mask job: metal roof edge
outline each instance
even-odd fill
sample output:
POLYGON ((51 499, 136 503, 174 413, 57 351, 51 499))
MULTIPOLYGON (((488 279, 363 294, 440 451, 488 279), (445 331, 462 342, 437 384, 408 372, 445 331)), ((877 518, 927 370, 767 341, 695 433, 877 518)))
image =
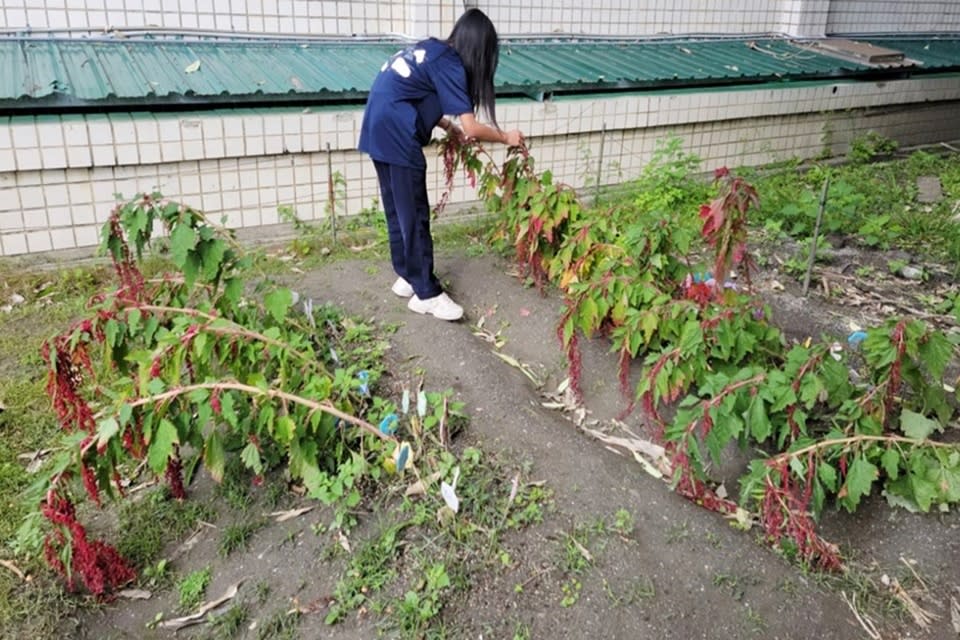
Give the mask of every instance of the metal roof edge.
MULTIPOLYGON (((397 41, 365 40, 267 40, 252 41, 149 39, 0 38, 0 65, 12 70, 0 82, 0 114, 143 110, 154 111, 207 110, 233 106, 289 107, 358 104, 366 99, 369 85, 385 57, 394 51, 397 41)), ((882 41, 901 47, 909 60, 920 60, 921 65, 875 68, 853 61, 835 59, 813 50, 809 44, 823 39, 738 36, 703 39, 679 38, 664 35, 646 40, 610 38, 584 40, 550 34, 550 38, 504 41, 496 87, 500 96, 542 98, 561 95, 621 95, 626 92, 672 90, 714 90, 725 87, 792 86, 809 81, 872 81, 960 71, 960 34, 947 38, 891 37, 882 41)))

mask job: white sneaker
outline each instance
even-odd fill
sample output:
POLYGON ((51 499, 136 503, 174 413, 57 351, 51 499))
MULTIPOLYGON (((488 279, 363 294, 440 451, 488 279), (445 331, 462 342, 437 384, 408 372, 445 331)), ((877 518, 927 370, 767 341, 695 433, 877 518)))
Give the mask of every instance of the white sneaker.
POLYGON ((439 319, 451 321, 458 320, 463 316, 463 308, 452 300, 446 293, 442 293, 437 296, 423 300, 419 299, 416 295, 412 296, 407 306, 410 310, 420 314, 429 314, 439 319))
POLYGON ((409 298, 414 295, 414 291, 411 285, 402 277, 399 277, 392 286, 391 289, 394 294, 403 298, 409 298))

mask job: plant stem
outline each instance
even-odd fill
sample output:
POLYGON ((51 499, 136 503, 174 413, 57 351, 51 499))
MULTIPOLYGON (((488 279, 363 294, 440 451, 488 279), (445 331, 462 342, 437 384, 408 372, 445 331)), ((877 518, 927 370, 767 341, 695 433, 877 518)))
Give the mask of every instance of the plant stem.
POLYGON ((951 448, 960 449, 960 445, 953 443, 940 442, 926 439, 922 440, 893 435, 874 436, 870 435, 859 435, 842 438, 837 438, 820 441, 816 443, 802 448, 795 451, 785 452, 769 459, 768 464, 802 456, 802 455, 840 445, 846 445, 864 442, 883 442, 903 444, 920 447, 943 448, 951 448))
MULTIPOLYGON (((153 403, 160 403, 197 390, 234 390, 257 396, 264 396, 297 404, 334 416, 358 427, 374 435, 383 440, 396 441, 394 437, 383 434, 373 425, 359 418, 342 411, 328 402, 319 402, 277 389, 266 389, 237 382, 224 381, 224 382, 199 383, 176 388, 156 395, 140 398, 128 404, 131 408, 153 403)), ((103 417, 106 411, 97 413, 96 418, 103 417)))
POLYGON ((132 307, 143 311, 159 313, 182 314, 207 320, 211 322, 218 320, 229 323, 235 327, 213 328, 208 326, 204 330, 212 334, 250 338, 269 345, 280 347, 297 356, 302 360, 316 363, 322 373, 327 373, 315 356, 294 349, 287 343, 269 337, 263 334, 249 329, 232 321, 197 309, 172 307, 157 305, 140 304, 132 307))

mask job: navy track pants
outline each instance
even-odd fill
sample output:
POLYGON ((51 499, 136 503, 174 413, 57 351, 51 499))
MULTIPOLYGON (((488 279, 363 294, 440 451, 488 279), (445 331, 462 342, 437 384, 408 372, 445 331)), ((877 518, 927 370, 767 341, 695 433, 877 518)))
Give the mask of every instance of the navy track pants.
POLYGON ((392 264, 395 273, 410 283, 416 295, 421 299, 429 299, 442 293, 442 287, 434 274, 433 243, 430 230, 430 208, 426 186, 426 170, 374 161, 386 218, 392 264))

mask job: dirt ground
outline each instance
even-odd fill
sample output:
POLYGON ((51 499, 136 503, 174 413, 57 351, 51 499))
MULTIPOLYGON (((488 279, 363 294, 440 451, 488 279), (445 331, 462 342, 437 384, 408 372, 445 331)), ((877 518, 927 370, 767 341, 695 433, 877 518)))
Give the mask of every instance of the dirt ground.
MULTIPOLYGON (((530 475, 554 491, 542 524, 507 536, 503 543, 513 560, 507 567, 473 575, 440 614, 448 638, 583 638, 678 639, 695 638, 848 639, 869 637, 841 597, 840 589, 854 593, 854 580, 829 582, 801 572, 759 541, 757 533, 736 530, 722 518, 677 496, 633 460, 588 437, 558 411, 544 408, 542 391, 554 389, 565 376, 565 362, 554 334, 561 304, 557 298, 520 285, 505 262, 493 257, 441 256, 437 267, 453 296, 464 305, 468 317, 456 324, 411 314, 389 288, 393 280, 387 260, 339 262, 301 276, 293 287, 318 303, 331 302, 360 317, 399 326, 392 338, 391 361, 397 363, 396 378, 424 369, 429 389, 452 388, 472 420, 455 446, 473 445, 512 464, 531 462, 530 475), (608 535, 590 548, 594 564, 577 579, 582 586, 575 604, 562 606, 563 586, 571 583, 556 567, 557 541, 579 524, 612 517, 619 509, 632 513, 635 529, 627 536, 608 535), (504 340, 500 352, 528 366, 544 385, 539 389, 519 369, 494 354, 494 345, 474 334, 481 317, 485 329, 504 340)), ((217 556, 215 536, 201 532, 187 548, 178 549, 178 562, 187 567, 214 566, 208 595, 215 597, 242 578, 247 591, 255 579, 269 581, 270 589, 251 614, 252 627, 239 637, 256 638, 268 615, 297 603, 318 603, 317 612, 301 616, 294 638, 370 638, 382 633, 374 615, 350 615, 341 625, 324 625, 324 606, 347 562, 345 554, 328 555, 329 540, 310 531, 323 512, 319 511, 257 531, 248 552, 231 556, 229 562, 217 556)), ((949 598, 960 594, 960 517, 954 512, 922 516, 888 508, 881 497, 874 497, 853 516, 829 509, 822 530, 853 559, 863 579, 882 591, 881 576, 908 576, 907 561, 929 588, 922 607, 938 617, 925 632, 907 617, 875 619, 883 638, 957 638, 950 621, 949 598)), ((791 278, 769 273, 758 285, 793 338, 827 331, 844 338, 851 322, 869 322, 885 303, 867 300, 856 306, 825 302, 820 288, 815 301, 803 300, 791 278)), ((68 621, 69 635, 79 638, 165 638, 174 634, 144 627, 158 612, 171 610, 174 594, 144 600, 117 602, 82 620, 68 621)), ((615 359, 598 339, 584 346, 584 386, 589 419, 609 425, 625 406, 616 386, 615 359)), ((833 287, 850 286, 844 259, 838 260, 833 287)), ((377 530, 379 516, 371 515, 357 528, 357 538, 377 530)), ((635 412, 625 420, 630 429, 643 434, 642 417, 635 412)), ((902 290, 916 283, 891 279, 891 286, 902 290)))

